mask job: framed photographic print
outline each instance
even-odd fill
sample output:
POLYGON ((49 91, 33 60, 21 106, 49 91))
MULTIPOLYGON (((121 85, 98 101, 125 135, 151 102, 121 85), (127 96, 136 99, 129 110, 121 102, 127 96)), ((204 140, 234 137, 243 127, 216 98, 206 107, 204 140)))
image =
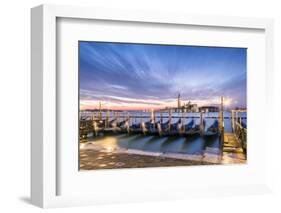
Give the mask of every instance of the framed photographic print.
POLYGON ((183 14, 166 14, 135 11, 122 11, 60 6, 44 5, 32 9, 32 163, 32 180, 31 197, 34 204, 43 207, 85 205, 102 203, 135 202, 146 200, 162 200, 214 195, 262 193, 270 191, 270 172, 268 168, 268 157, 264 150, 268 145, 270 115, 263 112, 273 101, 270 93, 273 75, 272 54, 272 20, 266 19, 202 16, 194 16, 183 14), (259 118, 261 113, 265 118, 262 124, 259 118))
POLYGON ((79 41, 79 83, 80 87, 79 106, 80 170, 88 170, 113 168, 134 168, 193 165, 246 163, 247 143, 246 72, 246 65, 247 49, 234 47, 214 47, 156 44, 122 43, 85 41, 79 41))

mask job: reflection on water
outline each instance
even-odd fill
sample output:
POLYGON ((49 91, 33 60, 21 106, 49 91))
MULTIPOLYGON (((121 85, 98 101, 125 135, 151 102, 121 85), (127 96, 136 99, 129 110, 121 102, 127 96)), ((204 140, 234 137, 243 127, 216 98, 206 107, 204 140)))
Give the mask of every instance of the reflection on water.
MULTIPOLYGON (((177 136, 163 137, 151 135, 135 134, 136 135, 128 134, 116 134, 109 136, 102 136, 94 137, 89 141, 92 147, 96 149, 105 151, 106 152, 111 152, 121 150, 138 150, 143 152, 156 153, 164 153, 194 155, 203 155, 205 151, 213 153, 220 149, 220 140, 218 135, 214 136, 205 137, 197 135, 186 137, 177 136)), ((181 117, 186 117, 183 120, 184 123, 188 123, 192 119, 194 119, 196 124, 200 124, 200 113, 173 113, 172 123, 176 121, 181 117)), ((131 114, 130 126, 133 123, 139 123, 141 118, 143 123, 150 120, 149 112, 142 112, 142 118, 138 117, 141 113, 135 112, 131 114)), ((232 132, 231 121, 231 112, 224 112, 224 129, 225 133, 232 132)), ((218 113, 216 112, 214 113, 204 113, 204 118, 206 122, 206 129, 218 118, 218 113)), ((167 121, 167 113, 155 113, 157 122, 162 116, 163 118, 162 122, 167 121)), ((238 115, 242 120, 246 121, 247 117, 246 113, 243 112, 238 115)), ((110 116, 110 120, 114 118, 114 114, 111 112, 110 116)), ((120 117, 120 121, 125 118, 120 117)))
MULTIPOLYGON (((151 112, 147 112, 133 111, 129 112, 125 111, 121 113, 119 113, 119 117, 120 121, 126 119, 128 114, 130 114, 130 125, 134 124, 132 123, 146 122, 150 121, 151 117, 151 112)), ((196 112, 192 112, 182 113, 173 112, 172 114, 172 118, 171 123, 175 123, 180 118, 184 118, 184 123, 188 123, 192 118, 195 120, 195 124, 199 125, 200 123, 200 113, 196 112)), ((216 112, 207 112, 203 114, 203 118, 205 119, 207 127, 208 126, 209 126, 213 123, 215 119, 218 119, 220 113, 216 112)), ((232 132, 231 121, 231 112, 227 111, 224 111, 224 124, 225 132, 232 132)), ((164 122, 168 121, 168 119, 169 113, 165 112, 159 113, 161 112, 155 112, 156 121, 160 121, 162 116, 162 122, 164 122)), ((115 112, 102 112, 102 117, 105 118, 108 113, 109 119, 110 120, 112 120, 116 118, 116 114, 113 113, 115 112)), ((237 117, 241 117, 242 121, 246 121, 247 117, 247 112, 239 112, 237 117)), ((86 117, 83 113, 82 115, 83 118, 87 119, 91 119, 91 117, 84 118, 86 117)))
POLYGON ((147 136, 145 136, 140 134, 136 135, 121 134, 123 135, 105 136, 94 138, 91 142, 102 149, 109 152, 120 149, 131 149, 152 152, 170 153, 193 154, 202 154, 204 150, 208 147, 215 148, 219 148, 219 136, 211 137, 203 137, 199 136, 187 137, 182 137, 178 136, 172 137, 147 136))

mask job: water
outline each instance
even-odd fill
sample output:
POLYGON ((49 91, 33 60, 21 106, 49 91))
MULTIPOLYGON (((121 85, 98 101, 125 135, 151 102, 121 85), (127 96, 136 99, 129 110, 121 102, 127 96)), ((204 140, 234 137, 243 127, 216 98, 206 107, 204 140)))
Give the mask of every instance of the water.
MULTIPOLYGON (((127 118, 128 114, 130 115, 130 126, 134 123, 139 123, 140 121, 140 117, 142 114, 142 122, 146 122, 150 121, 151 117, 151 112, 129 111, 119 112, 120 121, 127 118)), ((200 113, 177 113, 173 112, 175 113, 171 113, 172 119, 172 123, 173 123, 177 122, 179 118, 184 118, 185 125, 187 123, 193 118, 195 119, 195 123, 199 125, 200 123, 200 113)), ((203 117, 206 121, 206 123, 207 127, 211 125, 214 121, 216 119, 218 119, 218 112, 210 112, 208 113, 203 113, 203 117)), ((231 112, 227 111, 224 112, 224 118, 225 116, 224 122, 225 132, 232 132, 231 121, 231 112)), ((160 120, 161 115, 162 113, 163 122, 164 122, 168 121, 169 113, 167 112, 159 113, 161 112, 155 112, 155 117, 156 122, 160 120)), ((115 119, 114 118, 114 112, 102 112, 102 117, 105 118, 108 114, 109 116, 109 120, 115 119)), ((243 121, 247 122, 247 113, 245 112, 239 112, 237 117, 241 117, 243 121)), ((82 115, 83 118, 91 119, 91 116, 90 112, 83 112, 82 115)), ((95 112, 95 116, 98 117, 98 112, 95 112)), ((115 116, 117 116, 116 113, 115 116)))
POLYGON ((136 135, 122 134, 123 135, 111 136, 105 136, 97 137, 89 141, 91 144, 95 146, 91 148, 103 151, 110 151, 133 150, 137 150, 145 152, 164 153, 180 154, 197 155, 202 155, 207 148, 208 147, 214 149, 219 149, 219 137, 217 136, 208 138, 199 136, 189 137, 181 137, 177 136, 173 137, 146 136, 140 134, 136 135))
MULTIPOLYGON (((95 149, 108 151, 133 150, 137 150, 149 153, 168 153, 175 154, 198 155, 202 155, 207 150, 218 150, 220 146, 219 136, 203 137, 199 135, 187 137, 176 136, 172 137, 147 136, 140 134, 135 135, 125 134, 118 134, 120 135, 105 136, 101 136, 94 138, 90 140, 95 149)), ((172 113, 172 123, 178 121, 179 117, 185 117, 184 122, 187 123, 194 117, 196 124, 200 124, 200 113, 172 113)), ((203 117, 206 121, 206 127, 210 126, 218 116, 218 112, 212 112, 208 113, 204 113, 203 117)), ((232 132, 231 121, 231 112, 224 112, 224 118, 225 132, 232 132)), ((130 124, 140 122, 140 112, 130 112, 130 124)), ((151 117, 151 112, 142 112, 142 122, 150 121, 151 117)), ((168 120, 169 113, 162 113, 163 121, 164 122, 168 120)), ((237 115, 242 118, 246 122, 246 113, 244 112, 237 115)), ((156 121, 160 120, 160 113, 155 113, 156 121)), ((110 120, 114 119, 114 113, 110 111, 110 120)), ((123 121, 122 113, 120 113, 120 121, 123 121)), ((105 117, 107 113, 103 111, 102 116, 105 117)), ((129 112, 125 112, 125 117, 126 117, 129 112)), ((90 117, 86 118, 90 120, 90 117)))

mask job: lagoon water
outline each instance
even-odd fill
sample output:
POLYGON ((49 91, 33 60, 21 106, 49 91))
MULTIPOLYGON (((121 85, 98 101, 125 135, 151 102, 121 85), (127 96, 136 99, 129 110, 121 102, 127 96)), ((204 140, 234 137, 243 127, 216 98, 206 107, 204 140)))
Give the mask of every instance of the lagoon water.
MULTIPOLYGON (((219 136, 211 137, 203 137, 199 135, 195 136, 185 137, 175 136, 171 137, 147 136, 140 134, 135 135, 125 134, 116 134, 118 135, 106 136, 101 136, 90 139, 90 143, 97 149, 102 150, 138 150, 142 152, 155 153, 187 154, 188 155, 201 155, 207 150, 214 150, 215 153, 219 148, 219 136)), ((200 124, 200 113, 172 113, 172 123, 178 121, 179 117, 185 116, 184 122, 187 123, 194 117, 196 124, 200 124)), ((231 121, 231 112, 224 112, 224 118, 225 132, 232 132, 231 121)), ((204 113, 204 118, 206 121, 206 127, 210 126, 218 116, 218 112, 204 113)), ((130 112, 130 123, 136 123, 140 122, 140 112, 130 112)), ((145 122, 150 120, 151 113, 147 112, 146 113, 142 112, 142 121, 145 122)), ((242 118, 243 121, 246 121, 246 113, 239 113, 238 116, 242 118)), ((162 113, 163 121, 164 123, 168 118, 168 113, 162 113)), ((160 120, 160 113, 155 113, 156 121, 160 120)), ((110 112, 111 120, 114 116, 113 112, 110 112)), ((122 113, 120 113, 120 119, 122 122, 122 113)), ((127 116, 128 112, 124 112, 125 116, 127 116)), ((107 115, 103 112, 103 117, 107 115)))

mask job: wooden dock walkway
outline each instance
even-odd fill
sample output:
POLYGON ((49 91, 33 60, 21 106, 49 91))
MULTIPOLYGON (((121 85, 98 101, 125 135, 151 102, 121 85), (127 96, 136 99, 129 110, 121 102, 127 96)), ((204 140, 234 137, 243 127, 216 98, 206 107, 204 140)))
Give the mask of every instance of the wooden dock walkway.
POLYGON ((224 133, 224 143, 222 147, 223 148, 222 155, 220 154, 221 152, 222 151, 218 148, 214 148, 206 147, 206 149, 205 149, 202 157, 202 161, 211 163, 220 164, 239 164, 246 163, 246 157, 245 153, 244 153, 241 145, 238 140, 235 136, 234 133, 224 133))
POLYGON ((241 145, 238 140, 235 136, 234 133, 224 133, 224 142, 223 147, 222 164, 228 164, 246 163, 246 157, 245 153, 244 153, 241 145))

